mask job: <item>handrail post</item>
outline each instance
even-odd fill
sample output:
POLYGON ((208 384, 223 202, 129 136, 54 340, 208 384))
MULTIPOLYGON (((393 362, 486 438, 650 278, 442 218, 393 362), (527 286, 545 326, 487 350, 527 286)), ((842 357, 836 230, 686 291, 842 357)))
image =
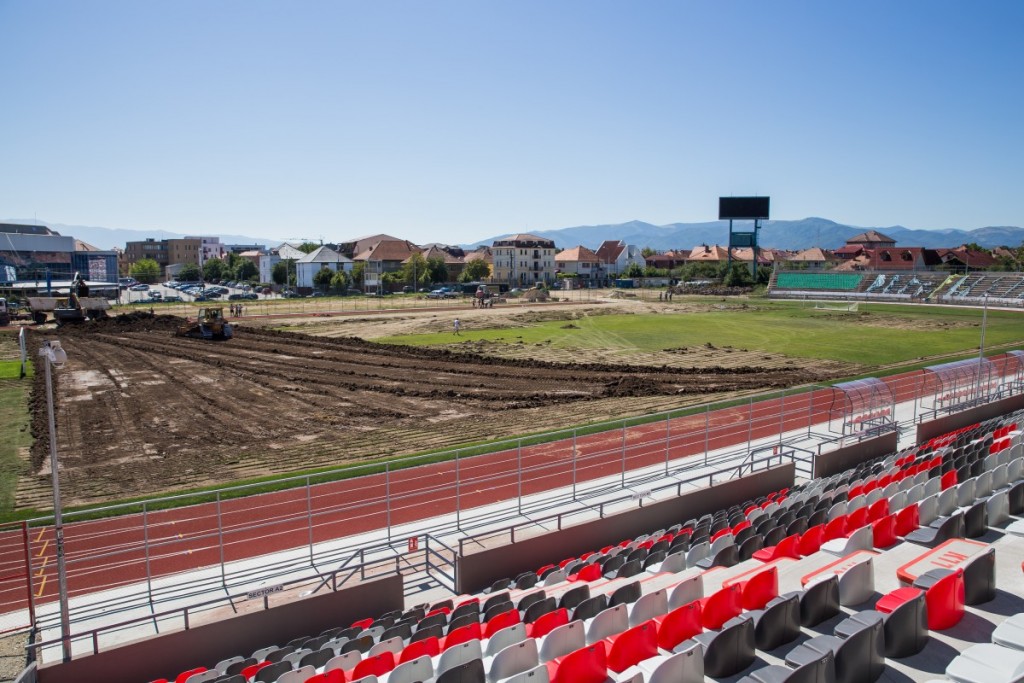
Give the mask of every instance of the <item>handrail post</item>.
POLYGON ((704 466, 707 466, 708 462, 709 440, 709 415, 710 405, 705 405, 705 426, 704 431, 705 437, 704 460, 704 466))
POLYGON ((147 594, 151 607, 153 603, 151 576, 151 569, 149 548, 148 527, 148 513, 146 501, 143 501, 142 508, 142 514, 143 532, 144 536, 143 541, 145 557, 145 566, 147 586, 147 594))
POLYGON ((577 497, 577 459, 578 455, 577 438, 577 428, 573 429, 571 462, 572 472, 572 501, 575 502, 577 497))
POLYGON ((666 429, 665 452, 665 476, 668 476, 669 472, 670 449, 671 435, 671 423, 670 414, 666 412, 666 429))
POLYGON ((622 431, 622 452, 621 475, 621 484, 624 488, 625 484, 626 458, 626 420, 623 420, 622 431))
POLYGON ((392 539, 391 518, 391 507, 390 502, 391 498, 390 489, 390 474, 389 461, 385 461, 385 492, 386 514, 386 528, 387 540, 389 543, 392 539))
POLYGON ((306 476, 305 481, 307 512, 308 543, 309 547, 309 557, 311 567, 315 567, 314 550, 314 544, 312 518, 311 493, 310 477, 306 476))
POLYGON ((27 602, 28 606, 30 624, 34 627, 36 622, 35 611, 35 603, 34 588, 32 574, 32 564, 30 542, 28 530, 28 522, 23 520, 21 523, 26 581, 27 602))
POLYGON ((222 509, 220 492, 219 489, 216 493, 215 505, 216 504, 217 527, 218 533, 219 561, 220 565, 222 586, 226 584, 225 552, 223 527, 222 518, 222 509))
POLYGON ((522 439, 520 438, 517 442, 517 510, 518 514, 522 515, 522 439))
POLYGON ((460 506, 460 466, 459 453, 457 449, 455 456, 455 488, 456 524, 456 529, 461 529, 460 506))

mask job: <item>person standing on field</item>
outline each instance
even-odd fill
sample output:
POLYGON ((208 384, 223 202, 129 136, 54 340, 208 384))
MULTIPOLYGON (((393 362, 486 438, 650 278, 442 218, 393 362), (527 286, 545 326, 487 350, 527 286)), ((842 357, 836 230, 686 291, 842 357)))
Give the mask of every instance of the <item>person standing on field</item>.
POLYGON ((461 326, 460 321, 457 317, 453 322, 454 330, 454 335, 459 335, 461 326))

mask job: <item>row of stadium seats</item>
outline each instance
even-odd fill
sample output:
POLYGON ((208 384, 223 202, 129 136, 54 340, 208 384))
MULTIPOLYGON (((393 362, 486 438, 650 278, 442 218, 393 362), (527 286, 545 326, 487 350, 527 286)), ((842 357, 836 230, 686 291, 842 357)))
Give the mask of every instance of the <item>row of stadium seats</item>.
POLYGON ((976 425, 932 440, 912 450, 875 459, 847 471, 593 551, 492 585, 486 591, 371 619, 224 660, 208 670, 198 666, 175 677, 177 683, 376 681, 383 683, 482 681, 521 683, 595 681, 694 681, 740 674, 752 665, 756 650, 770 651, 794 640, 801 630, 840 615, 840 608, 862 604, 874 594, 873 565, 880 555, 910 543, 929 549, 899 576, 910 585, 879 598, 874 610, 852 613, 835 627, 833 635, 818 635, 790 651, 783 664, 751 672, 743 681, 813 680, 874 681, 888 657, 908 656, 925 645, 928 630, 947 628, 962 618, 964 605, 991 598, 995 591, 994 550, 963 536, 981 536, 988 527, 1024 512, 1024 455, 1015 419, 976 425), (935 570, 916 572, 945 543, 957 543, 956 562, 935 570), (779 594, 780 569, 805 566, 800 590, 779 594))

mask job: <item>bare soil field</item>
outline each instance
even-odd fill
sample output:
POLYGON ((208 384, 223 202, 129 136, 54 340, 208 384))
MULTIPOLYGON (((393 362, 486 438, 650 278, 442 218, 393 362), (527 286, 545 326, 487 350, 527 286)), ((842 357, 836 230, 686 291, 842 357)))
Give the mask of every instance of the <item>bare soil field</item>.
MULTIPOLYGON (((458 343, 455 349, 382 346, 350 335, 369 337, 439 327, 447 329, 457 314, 470 324, 492 311, 468 310, 317 319, 299 324, 308 333, 284 332, 270 328, 282 320, 246 321, 228 342, 210 342, 174 337, 179 317, 132 315, 32 335, 31 353, 43 337, 61 339, 70 360, 56 375, 58 443, 62 465, 62 492, 68 504, 93 503, 415 452, 663 410, 751 391, 797 385, 841 374, 841 367, 707 349, 682 349, 624 363, 588 354, 587 363, 534 349, 520 355, 458 343)), ((17 506, 45 508, 50 495, 43 372, 37 373, 33 397, 32 474, 19 483, 17 506)), ((497 324, 522 325, 541 316, 567 314, 567 309, 527 310, 509 308, 490 319, 497 324)))

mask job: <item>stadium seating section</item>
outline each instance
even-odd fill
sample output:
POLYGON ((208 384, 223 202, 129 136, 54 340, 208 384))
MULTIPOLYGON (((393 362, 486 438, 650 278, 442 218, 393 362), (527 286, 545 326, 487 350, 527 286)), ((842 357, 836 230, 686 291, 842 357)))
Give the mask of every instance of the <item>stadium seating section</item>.
MULTIPOLYGON (((261 644, 218 662, 196 663, 165 680, 177 683, 266 683, 415 682, 602 683, 609 681, 684 683, 736 676, 745 683, 784 681, 877 681, 890 660, 911 657, 925 648, 932 632, 956 627, 968 606, 988 602, 996 596, 995 547, 977 539, 992 525, 1024 512, 1023 415, 1012 415, 939 436, 910 450, 870 460, 840 474, 811 481, 634 538, 614 540, 581 556, 556 559, 538 569, 498 581, 481 592, 371 617, 281 644, 261 644), (876 568, 888 552, 907 559, 896 573, 901 587, 879 597, 875 590, 876 568), (781 575, 800 576, 800 590, 779 593, 781 575), (757 665, 758 652, 771 652, 785 664, 757 665), (810 630, 832 619, 826 633, 810 630)), ((953 681, 1018 681, 1024 674, 1024 614, 1009 618, 992 633, 991 643, 980 643, 959 654, 944 672, 953 681)))

